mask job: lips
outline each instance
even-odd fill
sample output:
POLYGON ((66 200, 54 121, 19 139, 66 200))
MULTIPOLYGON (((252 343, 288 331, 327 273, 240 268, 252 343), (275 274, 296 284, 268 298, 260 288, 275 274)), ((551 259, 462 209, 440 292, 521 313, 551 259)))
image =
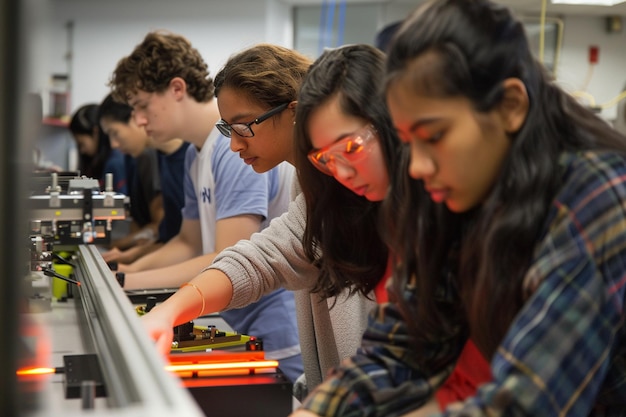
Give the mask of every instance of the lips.
POLYGON ((360 196, 364 196, 368 189, 368 186, 366 185, 363 186, 356 187, 352 187, 352 191, 356 194, 360 196))
POLYGON ((426 187, 426 191, 429 193, 432 200, 437 203, 441 203, 445 201, 448 197, 451 191, 447 188, 436 188, 426 187))
POLYGON ((245 164, 250 165, 254 163, 257 159, 256 157, 243 157, 242 155, 242 158, 245 164))

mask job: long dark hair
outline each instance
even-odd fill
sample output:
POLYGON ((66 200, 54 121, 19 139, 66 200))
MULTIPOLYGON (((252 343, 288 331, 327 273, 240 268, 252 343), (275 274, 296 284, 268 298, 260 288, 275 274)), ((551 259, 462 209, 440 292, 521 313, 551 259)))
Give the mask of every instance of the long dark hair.
POLYGON ((111 152, 110 142, 108 137, 99 126, 99 105, 95 104, 88 104, 79 108, 73 115, 69 124, 69 129, 72 134, 85 134, 91 136, 97 131, 97 149, 94 156, 79 154, 79 168, 81 175, 100 180, 104 178, 104 166, 111 152))
POLYGON ((377 226, 380 203, 371 202, 347 189, 332 177, 319 172, 307 159, 307 155, 313 148, 307 127, 312 111, 335 97, 339 97, 340 106, 345 113, 369 121, 377 130, 388 171, 393 173, 398 162, 396 156, 397 140, 380 91, 384 73, 384 54, 372 46, 364 45, 350 45, 324 52, 312 65, 303 82, 298 99, 295 134, 296 152, 296 166, 300 182, 307 204, 307 223, 303 241, 305 253, 320 269, 320 276, 314 290, 326 296, 332 296, 349 287, 352 293, 359 291, 365 294, 372 290, 384 275, 388 257, 388 250, 379 233, 377 226))
POLYGON ((501 104, 503 80, 513 77, 520 79, 526 87, 530 102, 525 124, 511 139, 511 149, 491 193, 481 206, 463 214, 455 214, 428 201, 419 201, 423 186, 405 175, 397 175, 392 181, 392 189, 402 196, 401 216, 396 214, 397 207, 385 205, 390 241, 399 257, 396 293, 412 286, 419 301, 404 303, 402 307, 417 342, 433 337, 453 337, 469 333, 487 358, 495 352, 514 317, 523 305, 522 281, 529 267, 534 249, 550 205, 560 184, 559 155, 565 151, 592 149, 611 149, 624 152, 626 140, 606 123, 555 85, 542 66, 532 56, 522 24, 504 7, 485 0, 435 0, 420 7, 403 23, 389 50, 386 85, 390 86, 402 78, 416 94, 433 97, 466 97, 478 112, 486 112, 501 104), (444 302, 438 296, 441 283, 451 281, 457 287, 461 302, 444 302))

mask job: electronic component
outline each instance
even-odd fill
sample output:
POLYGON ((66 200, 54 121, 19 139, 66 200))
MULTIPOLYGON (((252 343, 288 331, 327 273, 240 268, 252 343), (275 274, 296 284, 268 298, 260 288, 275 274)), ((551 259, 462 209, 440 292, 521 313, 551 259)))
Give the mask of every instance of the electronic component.
POLYGON ((246 417, 252 415, 256 417, 266 417, 285 416, 291 414, 293 405, 292 394, 292 384, 277 367, 278 361, 265 360, 263 351, 229 352, 215 351, 198 354, 178 354, 170 355, 170 364, 166 369, 176 373, 195 399, 207 416, 234 417, 246 417))

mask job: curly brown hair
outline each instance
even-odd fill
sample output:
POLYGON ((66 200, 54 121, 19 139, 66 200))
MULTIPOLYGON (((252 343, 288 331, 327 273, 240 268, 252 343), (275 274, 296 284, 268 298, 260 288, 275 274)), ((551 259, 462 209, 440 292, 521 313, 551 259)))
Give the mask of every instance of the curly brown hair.
POLYGON ((136 46, 132 53, 119 61, 109 82, 113 97, 117 100, 126 102, 130 94, 134 94, 139 90, 159 93, 165 91, 173 78, 180 77, 186 82, 189 95, 199 102, 207 102, 212 99, 214 92, 213 80, 209 75, 208 66, 200 54, 187 39, 179 35, 164 31, 155 31, 147 34, 142 42, 136 46))
POLYGON ((293 50, 280 46, 262 43, 256 45, 230 57, 226 64, 215 77, 215 93, 217 97, 221 88, 226 87, 244 91, 250 99, 263 106, 272 107, 288 102, 296 100, 303 79, 313 60, 293 50))

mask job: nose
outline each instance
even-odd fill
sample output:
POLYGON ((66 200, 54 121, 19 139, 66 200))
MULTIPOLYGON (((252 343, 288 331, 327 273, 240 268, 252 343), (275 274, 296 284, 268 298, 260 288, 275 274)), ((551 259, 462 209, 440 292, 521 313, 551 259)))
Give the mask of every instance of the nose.
POLYGON ((432 157, 426 152, 413 146, 411 148, 411 157, 408 172, 411 177, 415 179, 422 179, 430 176, 434 174, 436 170, 436 166, 434 161, 432 157))
POLYGON ((143 113, 143 112, 138 111, 134 111, 133 113, 133 117, 137 126, 144 127, 147 125, 147 119, 143 113))
POLYGON ((238 153, 246 149, 247 145, 246 140, 238 136, 234 131, 231 136, 230 145, 231 151, 238 153))
POLYGON ((336 159, 330 168, 333 174, 333 175, 338 181, 343 182, 347 181, 354 177, 355 173, 355 169, 349 164, 338 161, 336 159))

